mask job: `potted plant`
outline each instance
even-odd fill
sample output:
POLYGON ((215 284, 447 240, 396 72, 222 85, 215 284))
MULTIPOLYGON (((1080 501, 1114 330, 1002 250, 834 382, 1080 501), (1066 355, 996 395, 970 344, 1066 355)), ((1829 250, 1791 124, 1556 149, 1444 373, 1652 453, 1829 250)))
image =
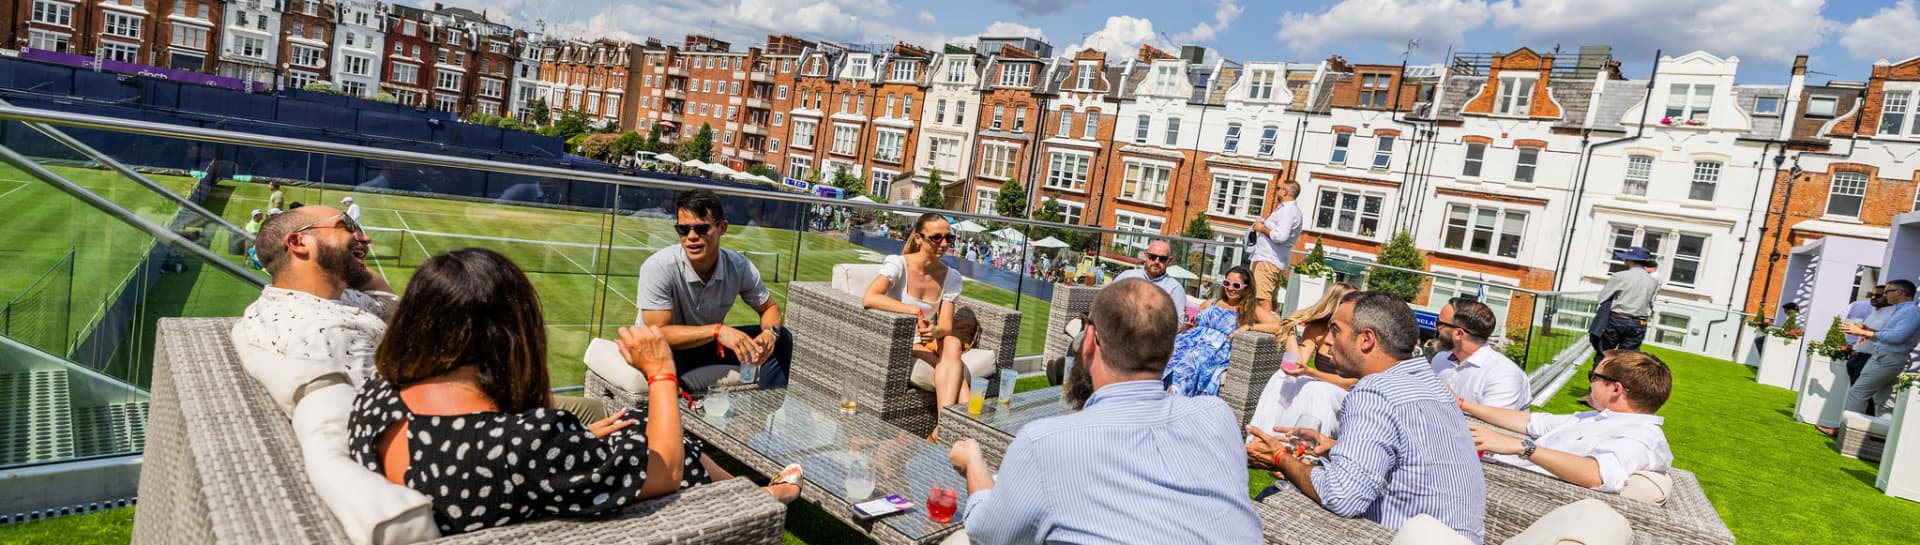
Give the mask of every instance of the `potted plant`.
POLYGON ((1326 254, 1323 241, 1317 238, 1315 244, 1305 259, 1292 268, 1292 279, 1289 283, 1289 291, 1298 290, 1298 297, 1292 298, 1297 306, 1310 305, 1317 301, 1325 291, 1329 278, 1333 275, 1333 271, 1326 263, 1326 254))
POLYGON ((1769 325, 1764 328, 1765 337, 1762 357, 1756 375, 1756 381, 1762 384, 1789 389, 1794 387, 1793 381, 1801 354, 1795 349, 1803 333, 1793 321, 1780 325, 1769 325))
POLYGON ((1796 418, 1801 421, 1828 428, 1839 428, 1847 392, 1851 385, 1846 370, 1846 363, 1851 350, 1840 327, 1840 318, 1836 316, 1826 334, 1820 341, 1809 343, 1808 351, 1809 359, 1806 375, 1799 385, 1795 413, 1796 418))
POLYGON ((1894 391, 1896 402, 1881 460, 1876 485, 1888 495, 1920 502, 1920 389, 1914 386, 1920 382, 1920 373, 1906 373, 1897 378, 1894 391))

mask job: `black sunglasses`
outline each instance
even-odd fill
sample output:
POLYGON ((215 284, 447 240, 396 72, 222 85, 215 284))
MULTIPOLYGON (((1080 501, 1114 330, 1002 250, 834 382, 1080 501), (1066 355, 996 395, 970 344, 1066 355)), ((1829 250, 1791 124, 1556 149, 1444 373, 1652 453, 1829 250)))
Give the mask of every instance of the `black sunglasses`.
POLYGON ((1623 390, 1630 391, 1630 388, 1628 388, 1618 380, 1614 378, 1596 371, 1590 370, 1588 374, 1588 380, 1591 382, 1597 379, 1601 379, 1618 384, 1621 384, 1623 390))
POLYGON ((1436 321, 1436 329, 1441 326, 1452 328, 1459 329, 1460 327, 1456 325, 1449 322, 1443 321, 1436 321))
POLYGON ((921 236, 931 242, 942 243, 940 242, 951 243, 958 240, 958 236, 951 233, 946 233, 944 234, 921 234, 921 236))
POLYGON ((293 231, 295 233, 299 233, 315 229, 339 228, 355 235, 362 234, 363 230, 352 217, 344 213, 332 217, 321 220, 300 228, 293 231), (337 219, 338 221, 335 225, 325 226, 319 224, 332 219, 337 219))
POLYGON ((1158 262, 1166 262, 1170 261, 1171 257, 1170 255, 1154 254, 1148 253, 1150 254, 1143 254, 1146 260, 1158 262))
POLYGON ((714 224, 707 223, 701 223, 699 224, 675 224, 674 228, 678 235, 684 237, 690 233, 695 233, 701 236, 707 236, 714 224))

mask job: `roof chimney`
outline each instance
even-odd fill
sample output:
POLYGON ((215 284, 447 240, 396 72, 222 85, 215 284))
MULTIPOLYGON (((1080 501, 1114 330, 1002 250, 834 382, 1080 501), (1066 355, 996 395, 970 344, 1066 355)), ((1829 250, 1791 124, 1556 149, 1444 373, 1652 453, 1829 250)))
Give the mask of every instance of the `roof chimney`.
POLYGON ((1792 66, 1792 75, 1799 76, 1804 76, 1807 72, 1807 64, 1809 59, 1808 55, 1797 55, 1792 66))
POLYGON ((1181 48, 1180 58, 1188 64, 1202 64, 1205 58, 1206 48, 1202 46, 1194 45, 1183 45, 1181 48))

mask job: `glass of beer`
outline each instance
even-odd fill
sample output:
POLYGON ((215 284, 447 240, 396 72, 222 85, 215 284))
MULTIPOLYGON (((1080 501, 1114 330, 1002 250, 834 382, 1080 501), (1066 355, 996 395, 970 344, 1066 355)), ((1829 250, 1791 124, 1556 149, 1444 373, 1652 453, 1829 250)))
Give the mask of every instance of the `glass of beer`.
POLYGON ((1011 403, 1011 397, 1015 391, 1017 382, 1019 377, 1018 372, 1012 369, 1001 369, 999 373, 1000 390, 999 391, 999 404, 1006 405, 1011 403))
POLYGON ((857 412, 859 407, 858 401, 851 386, 844 386, 840 391, 839 402, 839 408, 842 413, 847 414, 853 414, 857 412))

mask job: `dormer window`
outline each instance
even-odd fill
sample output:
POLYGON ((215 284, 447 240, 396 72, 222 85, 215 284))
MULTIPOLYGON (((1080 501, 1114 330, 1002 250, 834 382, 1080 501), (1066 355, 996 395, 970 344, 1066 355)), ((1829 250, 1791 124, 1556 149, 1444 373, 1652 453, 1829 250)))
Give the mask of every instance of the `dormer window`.
POLYGON ((893 65, 892 76, 892 80, 897 81, 914 81, 917 77, 917 62, 908 60, 896 60, 893 65))
POLYGON ((1885 93, 1883 100, 1878 133, 1884 136, 1920 135, 1920 129, 1915 129, 1913 120, 1909 119, 1913 110, 1910 100, 1913 93, 1908 91, 1890 91, 1885 93))
POLYGON ((1077 72, 1076 85, 1076 89, 1087 90, 1092 90, 1095 78, 1096 70, 1096 64, 1088 62, 1079 64, 1077 72))
POLYGON ((848 76, 852 78, 867 78, 870 63, 870 59, 863 57, 857 57, 849 59, 848 72, 848 76))
POLYGON ((1000 87, 1029 87, 1033 65, 1025 63, 1002 63, 1001 68, 1000 87))
POLYGON ((1501 77, 1494 110, 1496 114, 1501 115, 1522 116, 1527 115, 1530 110, 1531 99, 1537 79, 1530 77, 1501 77))
POLYGON ((822 60, 818 58, 815 58, 809 67, 807 75, 810 76, 816 77, 824 75, 824 65, 822 60))
POLYGON ((1154 68, 1154 81, 1156 92, 1162 94, 1177 94, 1183 91, 1178 81, 1180 73, 1180 66, 1164 65, 1154 68))
POLYGON ((1664 117, 1675 122, 1685 121, 1691 124, 1705 123, 1708 118, 1714 86, 1701 84, 1671 84, 1664 117))
POLYGON ((1761 96, 1756 98, 1753 108, 1753 113, 1757 115, 1770 116, 1778 116, 1780 112, 1781 97, 1761 96))
POLYGON ((1247 98, 1257 100, 1271 99, 1277 73, 1272 70, 1254 70, 1249 73, 1249 82, 1247 98))
POLYGON ((970 70, 970 61, 964 60, 951 60, 946 63, 947 71, 947 81, 950 83, 965 83, 967 80, 967 74, 970 70))

